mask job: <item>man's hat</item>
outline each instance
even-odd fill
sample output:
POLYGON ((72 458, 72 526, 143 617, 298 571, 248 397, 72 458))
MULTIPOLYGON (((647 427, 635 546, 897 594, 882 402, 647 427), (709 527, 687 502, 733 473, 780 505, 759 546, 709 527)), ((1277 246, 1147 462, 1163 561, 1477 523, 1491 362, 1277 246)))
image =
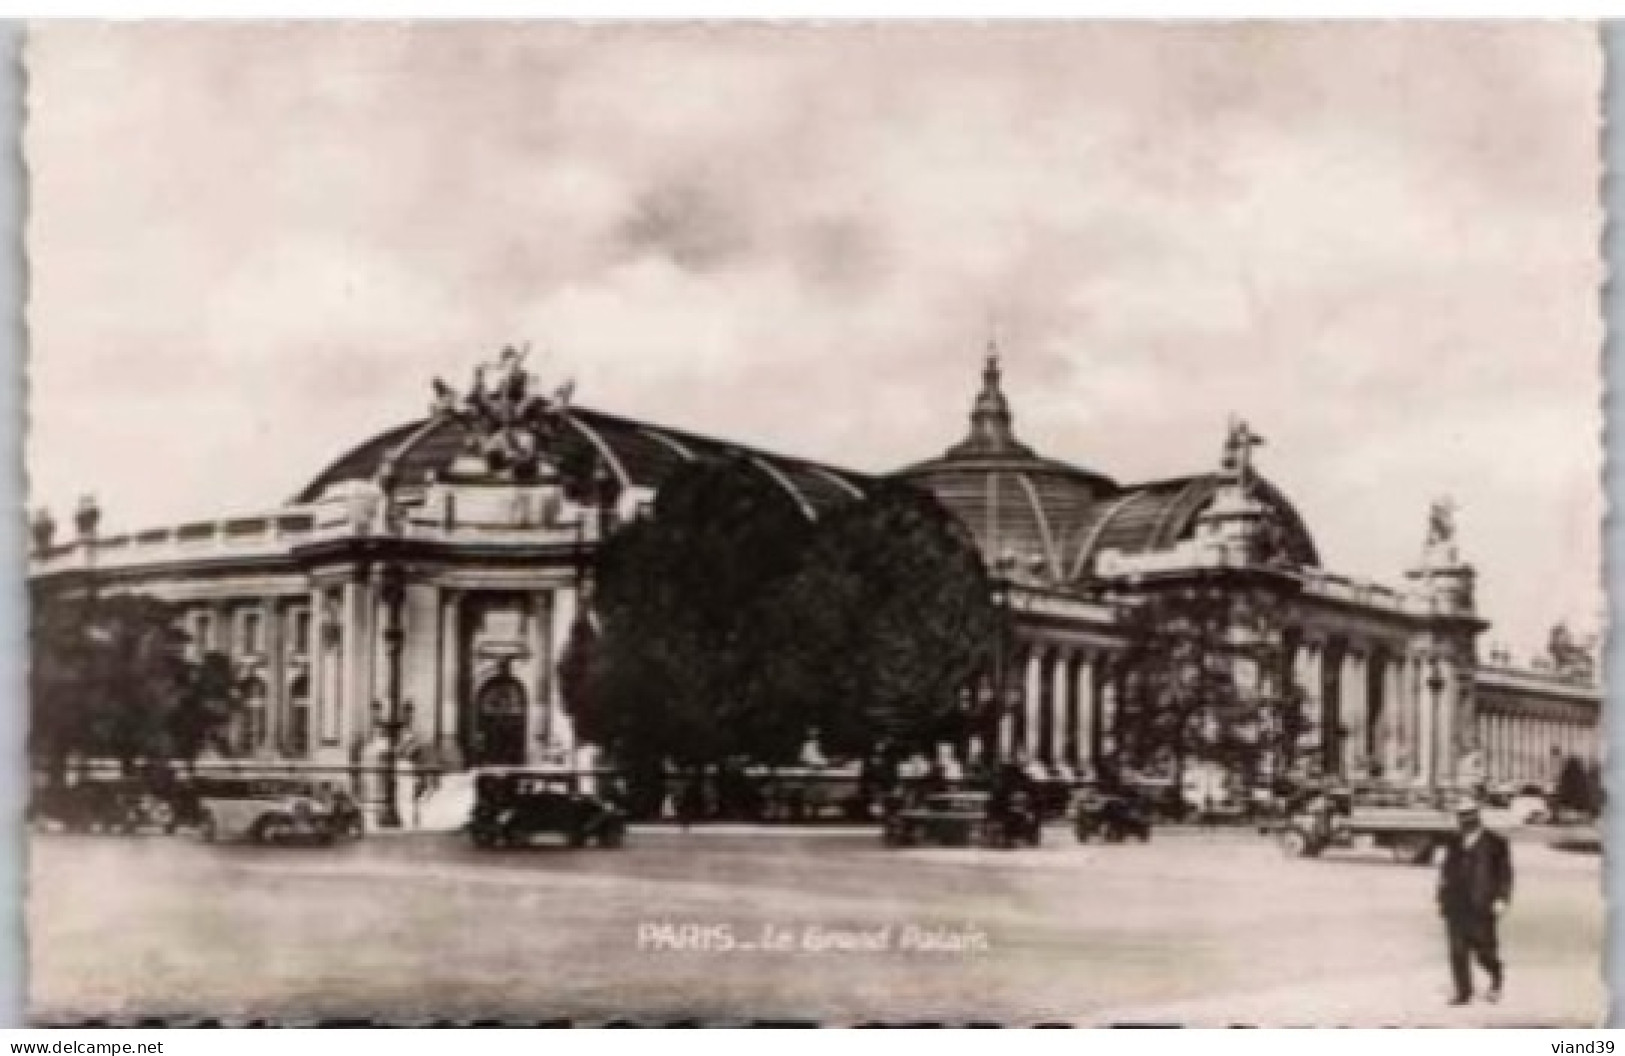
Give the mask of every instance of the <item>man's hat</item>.
POLYGON ((1458 800, 1455 806, 1455 813, 1459 815, 1472 814, 1477 814, 1479 811, 1479 805, 1476 800, 1469 798, 1463 798, 1458 800))

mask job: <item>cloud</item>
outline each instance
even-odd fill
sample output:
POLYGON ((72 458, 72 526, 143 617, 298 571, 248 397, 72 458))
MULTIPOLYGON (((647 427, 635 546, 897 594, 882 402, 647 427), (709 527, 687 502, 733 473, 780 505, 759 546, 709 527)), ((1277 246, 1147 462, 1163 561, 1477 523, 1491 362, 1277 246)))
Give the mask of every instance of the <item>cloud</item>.
POLYGON ((1600 598, 1599 49, 1593 29, 1574 25, 1073 25, 1063 26, 709 27, 45 25, 30 41, 31 486, 36 500, 59 507, 96 490, 114 523, 132 526, 266 506, 285 498, 344 448, 422 411, 429 376, 458 376, 502 342, 531 340, 592 405, 879 471, 931 457, 960 436, 987 334, 998 332, 1020 433, 1037 448, 1129 482, 1210 467, 1229 412, 1246 413, 1270 439, 1263 465, 1303 509, 1329 558, 1342 570, 1394 579, 1414 555, 1426 500, 1446 490, 1459 497, 1491 612, 1514 641, 1537 641, 1557 616, 1595 612, 1600 598))

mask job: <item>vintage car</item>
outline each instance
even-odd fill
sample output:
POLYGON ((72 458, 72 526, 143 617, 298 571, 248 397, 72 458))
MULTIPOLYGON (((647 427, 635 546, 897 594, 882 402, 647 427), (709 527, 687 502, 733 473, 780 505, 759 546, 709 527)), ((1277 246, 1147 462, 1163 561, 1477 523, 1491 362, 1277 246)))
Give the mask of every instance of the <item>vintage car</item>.
POLYGON ((144 830, 172 832, 187 822, 182 786, 174 785, 158 788, 138 779, 116 779, 96 778, 56 787, 37 788, 29 805, 29 819, 39 827, 78 832, 132 833, 144 830))
POLYGON ((1346 795, 1331 794, 1315 797, 1290 814, 1279 826, 1279 839, 1283 852, 1290 857, 1316 857, 1329 848, 1354 848, 1363 845, 1388 850, 1397 861, 1420 865, 1431 864, 1437 851, 1453 839, 1457 831, 1455 816, 1433 801, 1420 800, 1379 804, 1355 801, 1346 795))
POLYGON ((1553 820, 1554 812, 1550 804, 1550 798, 1539 785, 1526 785, 1517 788, 1507 800, 1506 807, 1510 821, 1515 824, 1526 825, 1546 824, 1553 820))
POLYGON ((198 834, 206 842, 244 840, 267 844, 292 843, 332 844, 340 840, 361 837, 365 827, 360 809, 350 794, 323 783, 294 779, 240 778, 206 778, 196 783, 199 808, 198 834))
POLYGON ((1036 846, 1041 842, 1042 825, 1037 803, 1029 793, 1017 790, 1006 797, 975 791, 956 791, 929 794, 912 806, 897 800, 888 802, 882 828, 882 839, 887 846, 902 847, 921 845, 964 846, 978 845, 1000 848, 1012 848, 1023 845, 1036 846))
POLYGON ((1131 838, 1146 842, 1150 840, 1152 827, 1152 811, 1144 799, 1131 793, 1112 793, 1091 787, 1081 791, 1075 796, 1072 811, 1074 835, 1079 843, 1099 838, 1105 842, 1122 842, 1131 838))
POLYGON ((483 848, 522 846, 543 835, 561 836, 569 847, 583 847, 592 842, 607 848, 622 846, 626 831, 626 816, 618 806, 582 791, 575 776, 510 772, 481 774, 475 781, 475 801, 468 828, 475 846, 483 848))

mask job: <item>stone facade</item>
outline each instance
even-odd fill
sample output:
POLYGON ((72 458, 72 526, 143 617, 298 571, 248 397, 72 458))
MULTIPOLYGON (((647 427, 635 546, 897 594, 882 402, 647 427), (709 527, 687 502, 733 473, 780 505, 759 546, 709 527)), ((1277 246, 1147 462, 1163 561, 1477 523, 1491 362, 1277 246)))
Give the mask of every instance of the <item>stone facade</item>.
MULTIPOLYGON (((479 765, 588 766, 592 748, 576 741, 559 693, 557 662, 583 607, 591 552, 619 519, 640 516, 669 471, 695 458, 740 457, 792 494, 808 515, 863 494, 864 476, 565 405, 567 394, 537 401, 516 359, 504 359, 496 386, 461 401, 442 383, 434 415, 347 452, 287 505, 269 514, 106 536, 94 508, 79 511, 74 538, 59 543, 48 520, 37 521, 30 581, 38 588, 147 592, 177 604, 194 649, 226 652, 250 681, 250 708, 231 739, 244 756, 343 764, 380 752, 391 696, 390 627, 399 629, 399 715, 403 740, 418 759, 450 769, 479 765), (591 465, 590 488, 569 487, 569 465, 591 465)), ((1026 759, 1063 774, 1082 774, 1113 755, 1119 673, 1112 660, 1124 643, 1116 610, 1104 600, 1200 579, 1265 598, 1280 612, 1285 671, 1307 703, 1303 749, 1323 772, 1415 783, 1551 781, 1562 757, 1599 758, 1600 693, 1592 678, 1478 660, 1478 638, 1488 625, 1474 607, 1474 569, 1458 554, 1449 507, 1435 507, 1421 558, 1400 587, 1350 580, 1322 569, 1312 538, 1286 498, 1252 469, 1253 434, 1236 422, 1216 472, 1126 488, 1092 471, 1038 456, 1016 441, 996 362, 990 359, 966 441, 897 475, 935 493, 972 530, 1018 624, 1018 648, 1001 662, 1006 706, 987 743, 956 746, 957 752, 1026 759)))

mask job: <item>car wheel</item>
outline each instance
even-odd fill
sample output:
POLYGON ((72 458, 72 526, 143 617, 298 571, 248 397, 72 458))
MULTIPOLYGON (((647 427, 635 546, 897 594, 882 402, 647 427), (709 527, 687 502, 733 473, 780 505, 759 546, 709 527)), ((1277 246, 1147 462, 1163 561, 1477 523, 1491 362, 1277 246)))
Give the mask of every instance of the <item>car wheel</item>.
POLYGON ((1284 830, 1280 838, 1281 847, 1284 854, 1289 857, 1299 858, 1308 856, 1309 842, 1306 834, 1300 829, 1295 827, 1284 830))
POLYGON ((618 848, 623 845, 625 836, 624 826, 616 824, 607 826, 601 834, 600 839, 601 846, 605 848, 618 848))
POLYGON ((268 817, 260 821, 255 828, 254 837, 257 842, 268 845, 282 842, 287 836, 290 830, 287 822, 280 818, 274 817, 268 817))
POLYGON ((219 836, 217 823, 212 813, 206 812, 202 816, 199 825, 199 836, 202 841, 208 843, 216 842, 219 836))
POLYGON ((570 848, 581 848, 586 844, 587 840, 586 833, 579 828, 572 828, 567 835, 567 843, 570 848))

